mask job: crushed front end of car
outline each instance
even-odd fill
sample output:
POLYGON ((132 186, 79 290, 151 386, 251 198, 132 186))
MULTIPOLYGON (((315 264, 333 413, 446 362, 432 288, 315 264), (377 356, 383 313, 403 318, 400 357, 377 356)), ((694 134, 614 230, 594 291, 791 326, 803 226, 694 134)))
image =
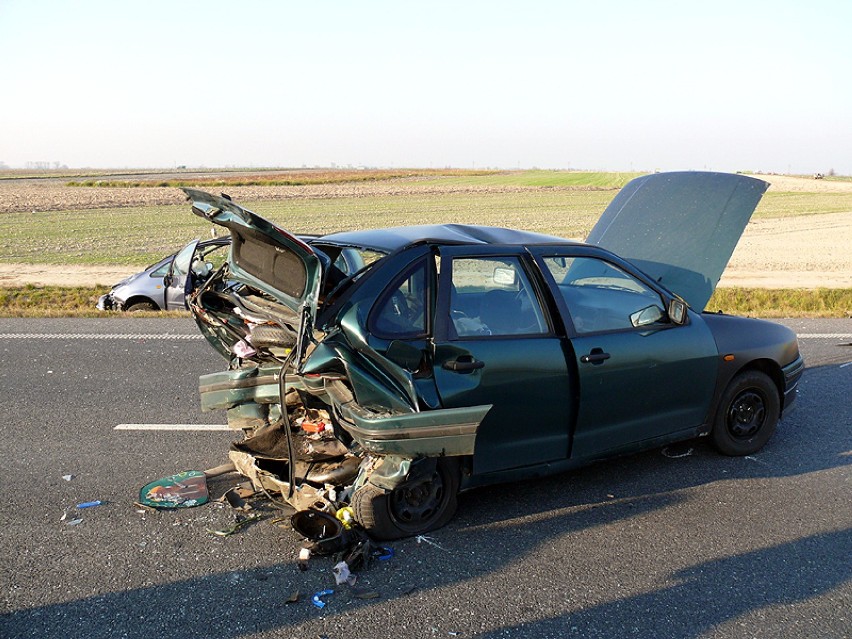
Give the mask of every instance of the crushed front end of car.
POLYGON ((328 321, 316 327, 318 313, 326 304, 331 280, 338 289, 368 275, 374 263, 351 278, 326 278, 334 267, 326 254, 225 198, 185 188, 193 204, 193 212, 229 229, 233 241, 228 261, 188 297, 188 305, 205 337, 228 361, 227 369, 202 376, 199 383, 202 411, 225 410, 230 427, 244 436, 230 448, 229 456, 237 470, 251 481, 255 489, 298 510, 312 509, 332 513, 351 505, 360 524, 377 538, 387 539, 417 534, 443 525, 453 515, 460 477, 459 457, 473 455, 477 430, 490 406, 423 410, 410 373, 369 347, 357 326, 357 307, 323 315, 328 321))

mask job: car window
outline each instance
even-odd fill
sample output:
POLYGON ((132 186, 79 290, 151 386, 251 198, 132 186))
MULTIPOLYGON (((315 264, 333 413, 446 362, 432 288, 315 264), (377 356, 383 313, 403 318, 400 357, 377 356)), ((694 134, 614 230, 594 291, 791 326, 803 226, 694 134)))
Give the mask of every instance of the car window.
POLYGON ((171 266, 171 259, 161 265, 155 270, 150 273, 148 277, 157 278, 161 278, 165 277, 168 273, 171 266))
POLYGON ((230 243, 218 244, 214 243, 203 247, 199 247, 196 258, 208 263, 212 264, 212 270, 214 271, 221 267, 227 260, 230 243))
POLYGON ((172 263, 172 274, 175 276, 184 276, 188 274, 191 265, 191 261, 197 245, 197 241, 194 241, 186 246, 177 253, 172 263))
POLYGON ((374 262, 384 256, 384 254, 373 250, 354 247, 344 247, 332 264, 347 276, 351 275, 374 262))
POLYGON ((529 335, 547 333, 549 329, 542 309, 518 257, 466 257, 453 259, 452 268, 452 286, 450 298, 450 312, 452 329, 457 337, 529 335))
POLYGON ((421 260, 413 267, 402 273, 383 293, 370 315, 370 329, 373 334, 388 339, 417 337, 426 334, 427 283, 427 260, 421 260))
POLYGON ((614 265, 601 259, 586 257, 548 257, 543 260, 546 268, 550 271, 567 306, 576 331, 581 334, 595 332, 628 329, 665 320, 664 306, 659 294, 631 275, 614 265))

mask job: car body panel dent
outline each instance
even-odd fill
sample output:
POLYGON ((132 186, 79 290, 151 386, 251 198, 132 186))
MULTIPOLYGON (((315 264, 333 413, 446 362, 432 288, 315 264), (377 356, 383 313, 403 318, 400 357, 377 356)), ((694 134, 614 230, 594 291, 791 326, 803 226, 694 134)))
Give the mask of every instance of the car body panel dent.
POLYGON ((408 458, 474 455, 477 433, 483 419, 492 406, 469 406, 453 409, 443 409, 405 414, 378 416, 371 415, 355 404, 351 403, 340 406, 341 413, 345 421, 343 426, 364 449, 373 454, 402 456, 408 458))

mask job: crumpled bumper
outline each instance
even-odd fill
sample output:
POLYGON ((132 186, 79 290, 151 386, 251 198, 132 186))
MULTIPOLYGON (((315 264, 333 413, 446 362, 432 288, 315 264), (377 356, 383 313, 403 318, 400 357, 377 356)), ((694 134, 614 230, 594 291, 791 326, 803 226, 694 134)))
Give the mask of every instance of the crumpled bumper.
POLYGON ((96 307, 99 310, 104 311, 117 310, 121 310, 120 305, 114 298, 110 292, 101 296, 98 300, 96 307))

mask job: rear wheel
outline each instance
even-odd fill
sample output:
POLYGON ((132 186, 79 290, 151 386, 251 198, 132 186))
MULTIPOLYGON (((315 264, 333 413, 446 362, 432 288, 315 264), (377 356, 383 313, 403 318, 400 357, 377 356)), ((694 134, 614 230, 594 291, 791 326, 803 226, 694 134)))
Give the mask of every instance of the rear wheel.
POLYGON ((759 371, 746 371, 736 376, 731 382, 721 398, 714 421, 711 438, 715 447, 723 454, 737 456, 752 454, 760 450, 774 433, 780 414, 780 400, 778 390, 769 376, 759 371))
POLYGON ((407 480, 390 491, 367 483, 355 492, 352 499, 352 504, 357 520, 370 534, 379 539, 394 539, 417 535, 439 528, 448 522, 456 511, 459 482, 458 465, 455 460, 440 457, 433 472, 419 478, 407 480))

